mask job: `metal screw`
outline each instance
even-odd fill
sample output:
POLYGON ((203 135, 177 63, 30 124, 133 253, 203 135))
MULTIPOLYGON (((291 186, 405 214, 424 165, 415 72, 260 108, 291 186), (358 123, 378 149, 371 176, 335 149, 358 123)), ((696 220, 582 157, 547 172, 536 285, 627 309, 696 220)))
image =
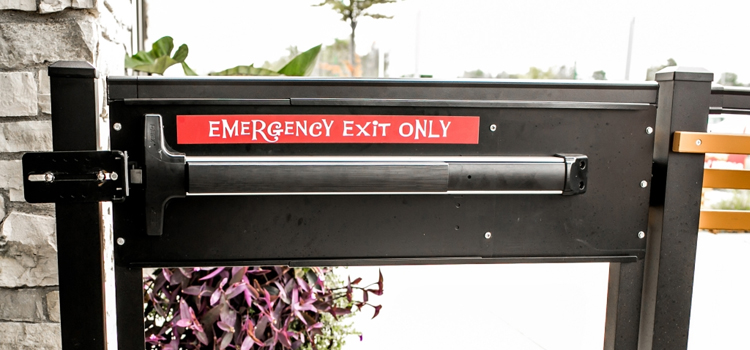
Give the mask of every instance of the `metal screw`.
POLYGON ((117 243, 117 244, 121 246, 125 244, 125 239, 121 237, 116 239, 117 243))
POLYGON ((646 188, 648 186, 648 182, 644 180, 640 182, 640 186, 643 188, 646 188))
POLYGON ((49 183, 53 182, 55 178, 54 174, 50 172, 46 172, 44 175, 44 181, 49 183))
POLYGON ((113 129, 116 131, 120 131, 122 129, 122 125, 120 123, 116 123, 113 125, 113 129))
POLYGON ((106 177, 103 171, 99 171, 99 173, 97 175, 97 179, 100 181, 104 181, 106 177))
POLYGON ((490 127, 490 131, 494 132, 498 129, 497 128, 496 124, 491 124, 490 127))
POLYGON ((116 181, 119 177, 119 176, 116 172, 112 172, 110 175, 111 180, 116 181))
POLYGON ((638 234, 638 238, 641 239, 645 238, 645 232, 643 231, 639 231, 638 234))
POLYGON ((650 135, 651 134, 653 133, 653 128, 649 126, 649 127, 646 128, 646 133, 650 135))
POLYGON ((490 239, 492 235, 491 232, 486 232, 484 236, 486 239, 490 239))
POLYGON ((698 138, 695 142, 696 145, 699 146, 702 144, 702 141, 699 139, 698 138))

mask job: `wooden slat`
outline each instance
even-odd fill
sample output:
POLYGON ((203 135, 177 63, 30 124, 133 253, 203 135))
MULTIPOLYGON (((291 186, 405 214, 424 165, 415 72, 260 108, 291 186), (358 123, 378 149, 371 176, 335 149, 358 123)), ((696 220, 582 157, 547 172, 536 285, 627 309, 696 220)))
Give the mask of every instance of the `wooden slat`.
POLYGON ((709 230, 723 230, 746 231, 750 231, 750 211, 722 210, 703 210, 700 214, 699 228, 709 230))
POLYGON ((750 170, 735 170, 713 169, 705 169, 704 172, 703 187, 706 188, 740 189, 750 189, 750 170))
POLYGON ((673 148, 673 152, 688 153, 721 153, 744 154, 750 154, 750 135, 726 134, 691 132, 681 132, 679 131, 674 133, 673 148))

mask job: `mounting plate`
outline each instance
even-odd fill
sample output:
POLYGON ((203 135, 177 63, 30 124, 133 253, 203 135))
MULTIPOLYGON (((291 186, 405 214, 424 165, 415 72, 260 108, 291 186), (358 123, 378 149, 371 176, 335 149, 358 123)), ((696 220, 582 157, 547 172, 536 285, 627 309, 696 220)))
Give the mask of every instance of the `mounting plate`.
POLYGON ((79 202, 123 201, 128 194, 127 163, 127 153, 119 151, 73 151, 65 152, 27 153, 22 158, 25 200, 30 203, 56 203, 79 202))

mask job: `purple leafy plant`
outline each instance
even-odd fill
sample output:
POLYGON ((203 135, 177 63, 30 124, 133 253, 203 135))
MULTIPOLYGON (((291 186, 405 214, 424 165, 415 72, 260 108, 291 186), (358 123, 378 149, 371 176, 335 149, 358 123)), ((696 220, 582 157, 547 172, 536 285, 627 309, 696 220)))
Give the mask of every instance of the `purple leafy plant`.
POLYGON ((262 267, 218 267, 214 268, 169 268, 159 269, 144 279, 146 348, 150 350, 205 349, 267 350, 296 349, 304 348, 317 349, 321 340, 327 344, 321 344, 324 348, 333 348, 334 343, 330 338, 331 327, 325 323, 344 317, 367 306, 374 307, 374 319, 379 313, 382 306, 369 303, 370 294, 383 295, 383 278, 381 273, 377 282, 366 286, 360 286, 361 278, 336 286, 326 286, 326 274, 332 274, 331 269, 318 268, 262 267), (355 299, 355 292, 362 296, 361 300, 355 299))

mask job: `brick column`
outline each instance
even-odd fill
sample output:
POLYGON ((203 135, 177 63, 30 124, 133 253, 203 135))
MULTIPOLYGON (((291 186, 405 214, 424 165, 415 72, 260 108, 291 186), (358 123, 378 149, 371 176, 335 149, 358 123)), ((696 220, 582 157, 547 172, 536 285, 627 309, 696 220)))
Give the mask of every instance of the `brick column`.
POLYGON ((60 349, 58 278, 54 209, 52 204, 32 205, 24 201, 20 159, 25 151, 52 151, 50 89, 47 67, 54 62, 76 60, 90 62, 100 73, 100 123, 107 125, 108 112, 105 101, 104 76, 125 74, 123 58, 126 53, 132 53, 136 11, 135 3, 130 0, 0 0, 0 221, 0 330, 0 350, 13 349, 60 349))

